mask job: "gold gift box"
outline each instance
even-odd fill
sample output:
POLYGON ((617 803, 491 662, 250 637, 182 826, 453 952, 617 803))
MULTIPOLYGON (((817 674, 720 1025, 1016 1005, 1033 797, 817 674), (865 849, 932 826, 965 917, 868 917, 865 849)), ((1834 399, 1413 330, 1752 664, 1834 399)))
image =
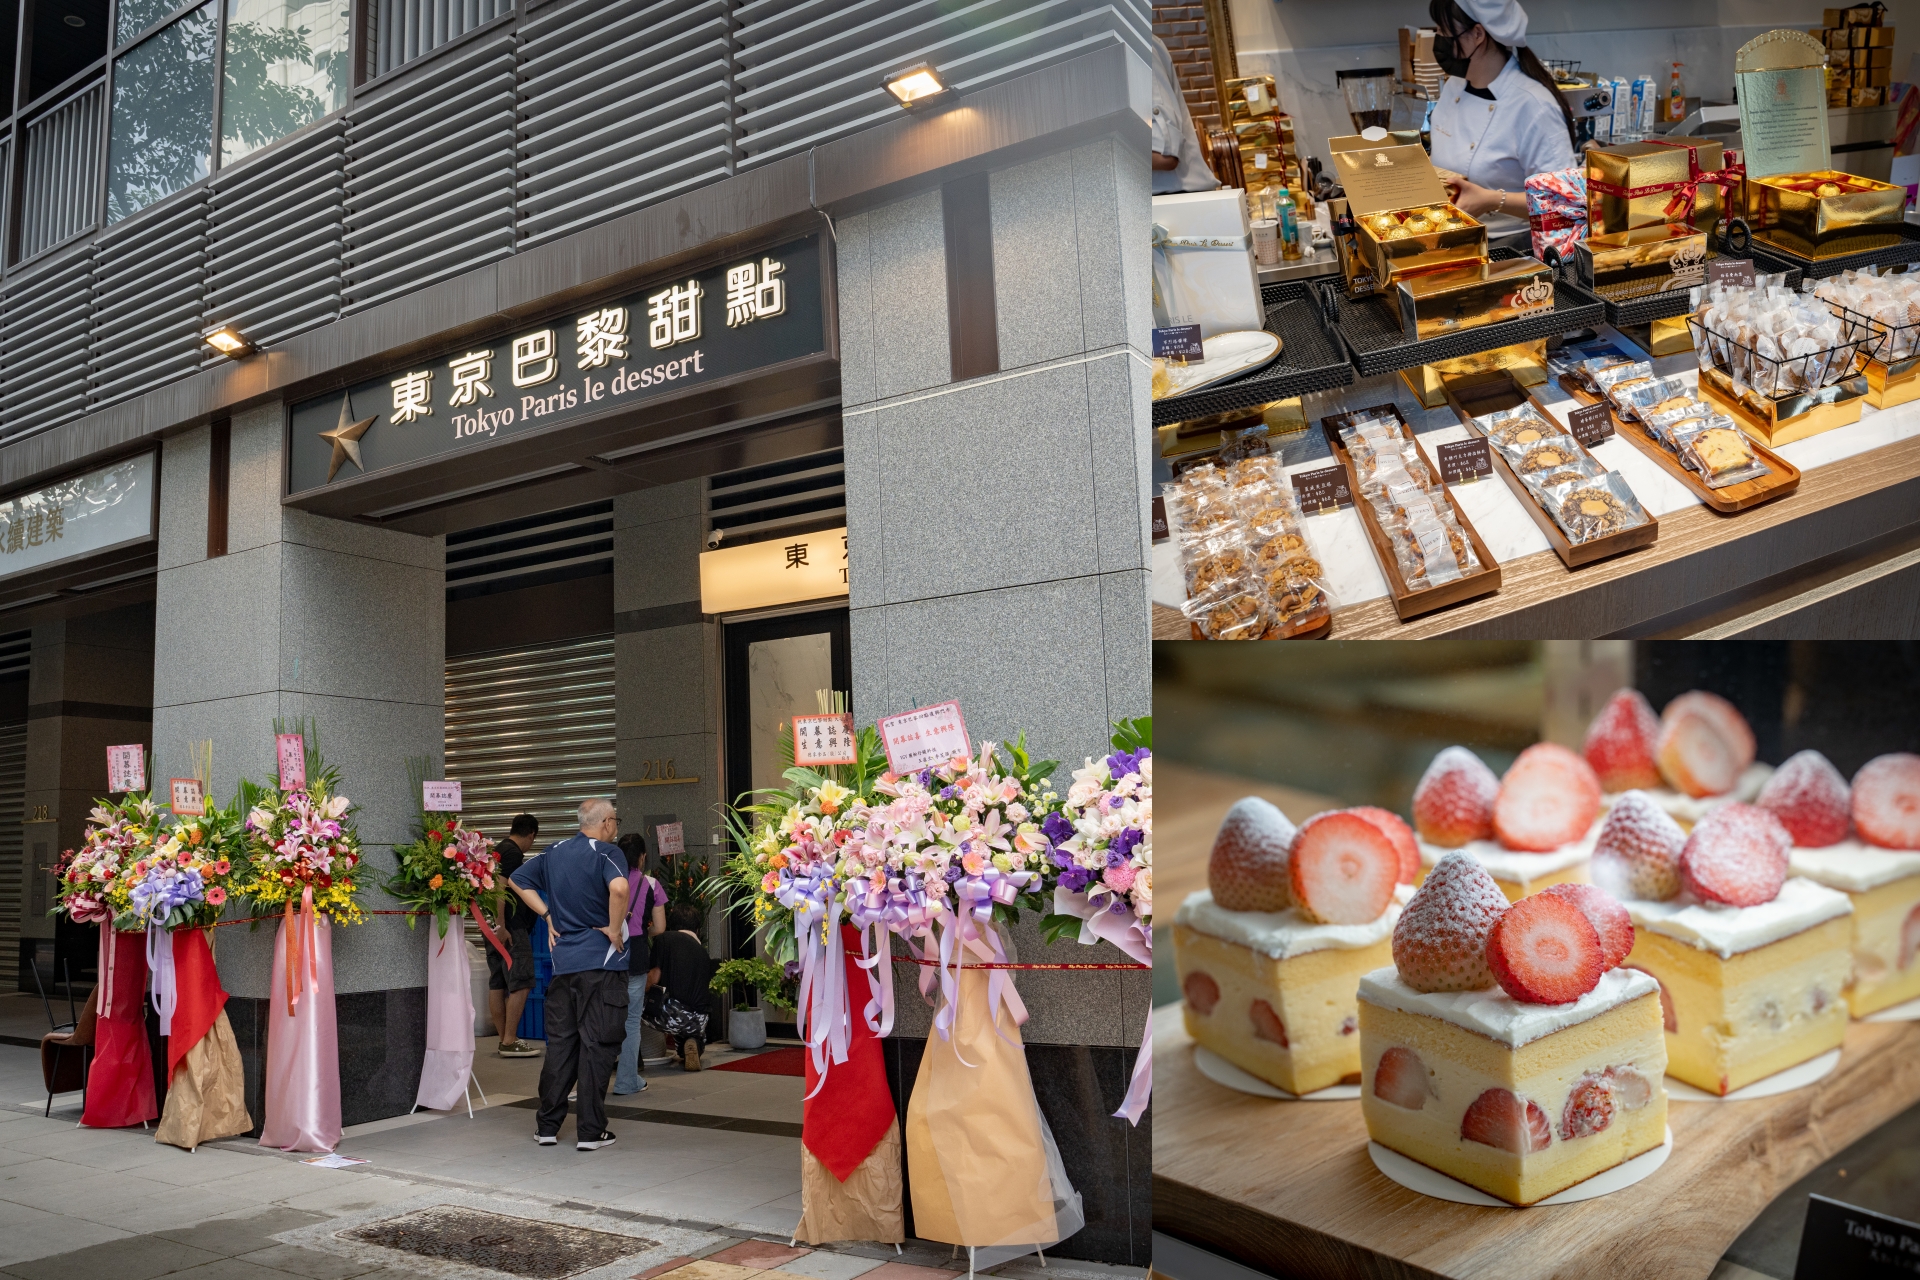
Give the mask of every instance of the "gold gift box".
POLYGON ((1575 267, 1580 284, 1616 300, 1703 284, 1708 252, 1706 233, 1686 224, 1669 224, 1592 236, 1576 244, 1575 267))
POLYGON ((1230 79, 1225 82, 1226 103, 1229 120, 1234 123, 1257 117, 1270 117, 1278 111, 1278 104, 1275 78, 1269 75, 1230 79))
MULTIPOLYGON (((1588 213, 1591 233, 1608 234, 1673 223, 1675 219, 1674 200, 1678 190, 1665 190, 1630 198, 1603 193, 1594 186, 1597 181, 1625 190, 1691 182, 1694 162, 1702 173, 1716 172, 1724 167, 1724 143, 1698 138, 1674 138, 1670 144, 1645 142, 1590 149, 1587 153, 1588 213)), ((1691 222, 1700 231, 1709 231, 1724 217, 1723 189, 1714 183, 1698 183, 1691 222)))
POLYGON ((1553 269, 1532 258, 1501 260, 1420 275, 1399 281, 1397 287, 1403 332, 1409 340, 1422 340, 1552 310, 1554 300, 1553 269))
POLYGON ((1443 203, 1411 209, 1373 213, 1356 217, 1356 251, 1363 265, 1372 273, 1376 289, 1385 293, 1401 280, 1427 273, 1482 262, 1487 258, 1487 233, 1484 224, 1450 204, 1443 203), (1432 229, 1396 237, 1392 233, 1417 217, 1425 218, 1432 229), (1452 219, 1462 225, 1443 227, 1435 225, 1438 219, 1452 219))
POLYGON ((1904 217, 1905 189, 1887 183, 1831 170, 1746 179, 1745 217, 1755 237, 1804 257, 1818 258, 1897 245, 1903 240, 1896 228, 1904 217), (1817 190, 1823 183, 1840 187, 1838 193, 1822 196, 1817 190))

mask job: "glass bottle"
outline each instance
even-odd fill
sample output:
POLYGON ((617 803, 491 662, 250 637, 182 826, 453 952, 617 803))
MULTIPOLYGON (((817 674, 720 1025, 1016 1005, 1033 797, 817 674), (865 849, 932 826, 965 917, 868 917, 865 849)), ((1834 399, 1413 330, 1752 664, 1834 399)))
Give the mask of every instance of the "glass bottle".
POLYGON ((1278 231, 1281 244, 1282 257, 1286 260, 1297 260, 1303 257, 1300 239, 1300 230, 1295 207, 1290 196, 1282 187, 1274 193, 1275 217, 1279 224, 1278 231))

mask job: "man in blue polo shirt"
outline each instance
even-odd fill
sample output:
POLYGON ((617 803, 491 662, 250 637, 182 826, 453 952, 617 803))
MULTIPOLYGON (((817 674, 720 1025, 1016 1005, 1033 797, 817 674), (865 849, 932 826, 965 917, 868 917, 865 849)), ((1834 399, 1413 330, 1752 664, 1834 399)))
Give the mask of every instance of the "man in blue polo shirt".
POLYGON ((541 1074, 536 1143, 553 1146, 567 1112, 568 1094, 577 1087, 576 1148, 594 1151, 616 1140, 605 1124, 605 1094, 625 1031, 628 959, 625 929, 629 891, 625 859, 613 841, 619 828, 614 804, 607 799, 592 799, 579 806, 580 832, 526 861, 509 879, 516 894, 551 930, 552 980, 545 997, 546 1052, 541 1074))

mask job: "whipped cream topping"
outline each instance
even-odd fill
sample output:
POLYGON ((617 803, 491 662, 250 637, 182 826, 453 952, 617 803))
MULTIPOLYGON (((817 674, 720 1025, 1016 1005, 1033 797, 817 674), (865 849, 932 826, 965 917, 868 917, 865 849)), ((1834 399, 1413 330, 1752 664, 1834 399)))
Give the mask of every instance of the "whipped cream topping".
POLYGON ((1852 913, 1852 903, 1846 894, 1797 875, 1787 880, 1773 901, 1748 908, 1694 900, 1684 894, 1679 898, 1663 902, 1629 899, 1623 901, 1635 926, 1668 936, 1726 958, 1776 942, 1834 918, 1852 913))
POLYGON ((1891 850, 1870 845, 1851 837, 1835 845, 1818 848, 1793 848, 1790 853, 1790 872, 1834 889, 1850 892, 1864 892, 1899 879, 1920 874, 1920 851, 1891 850))
POLYGON ((1367 923, 1342 925, 1313 922, 1298 907, 1279 912, 1240 912, 1227 910, 1215 904, 1210 891, 1202 890, 1189 895, 1175 914, 1175 922, 1208 935, 1244 946, 1279 960, 1311 952, 1332 949, 1361 949, 1389 937, 1403 909, 1398 901, 1389 905, 1379 918, 1367 923))
MULTIPOLYGON (((1646 789, 1645 794, 1676 820, 1693 825, 1713 809, 1730 802, 1751 803, 1774 772, 1774 766, 1756 761, 1744 771, 1731 791, 1720 795, 1693 797, 1669 787, 1646 789)), ((1603 804, 1609 809, 1626 792, 1605 794, 1603 804)))
POLYGON ((1657 991, 1659 982, 1643 971, 1618 967, 1603 974, 1597 986, 1569 1004, 1537 1004, 1518 1001, 1497 987, 1467 992, 1428 993, 1417 991, 1401 980, 1395 967, 1388 966, 1361 977, 1358 990, 1359 1000, 1406 1013, 1436 1017, 1515 1048, 1602 1014, 1619 1005, 1657 991))
POLYGON ((1416 841, 1424 868, 1431 869, 1446 854, 1458 851, 1470 854, 1496 879, 1519 882, 1566 870, 1588 860, 1592 853, 1603 820, 1597 820, 1587 833, 1578 840, 1547 852, 1530 852, 1507 849, 1495 840, 1476 840, 1456 849, 1431 844, 1416 835, 1416 841))

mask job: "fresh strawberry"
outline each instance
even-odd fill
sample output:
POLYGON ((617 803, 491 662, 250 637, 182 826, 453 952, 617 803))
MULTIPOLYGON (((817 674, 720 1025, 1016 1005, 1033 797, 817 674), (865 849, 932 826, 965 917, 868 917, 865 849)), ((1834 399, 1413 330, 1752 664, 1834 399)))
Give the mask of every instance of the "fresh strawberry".
POLYGON ((1348 811, 1373 823, 1391 842, 1399 856, 1399 868, 1396 882, 1400 884, 1413 884, 1417 880, 1421 862, 1413 831, 1401 817, 1387 810, 1371 806, 1358 806, 1348 811))
POLYGON ((1836 844, 1845 838, 1849 829, 1850 795, 1848 784, 1827 758, 1816 750, 1803 750, 1790 757, 1771 775, 1753 803, 1776 814, 1797 846, 1818 848, 1836 844))
POLYGON ((1680 890, 1678 858, 1687 836, 1671 816, 1645 793, 1637 790, 1620 795, 1604 820, 1592 853, 1591 872, 1596 883, 1618 898, 1663 901, 1676 897, 1680 890))
POLYGON ((1532 1100, 1523 1100, 1504 1088, 1490 1088, 1479 1095, 1466 1111, 1461 1124, 1461 1136, 1464 1140, 1479 1143, 1518 1154, 1525 1154, 1545 1150, 1552 1142, 1550 1121, 1544 1111, 1532 1100))
POLYGON ((1669 991, 1657 976, 1640 966, 1627 965, 1623 966, 1645 973, 1656 981, 1659 988, 1658 994, 1662 1012, 1664 1031, 1677 1032, 1677 1019, 1669 991))
POLYGON ((1375 1068, 1373 1088, 1374 1096, 1403 1109, 1422 1110, 1430 1094, 1430 1082, 1423 1062, 1413 1050, 1402 1046, 1392 1046, 1384 1052, 1375 1068))
POLYGON ((1518 1001, 1543 1004, 1569 1004, 1596 987, 1602 975, 1604 953, 1598 933, 1579 907, 1563 898, 1541 892, 1513 904, 1492 929, 1487 939, 1487 961, 1501 989, 1518 1001))
POLYGON ((1631 951, 1635 940, 1634 926, 1626 909, 1602 888, 1589 884, 1563 883, 1546 888, 1543 892, 1563 898, 1579 908, 1596 930, 1602 945, 1604 969, 1610 970, 1620 965, 1631 951))
POLYGON ((1288 874, 1288 849, 1296 833, 1294 826, 1277 807, 1262 798, 1250 796, 1235 803, 1225 817, 1218 832, 1209 858, 1208 879, 1216 904, 1225 910, 1272 912, 1282 911, 1292 905, 1288 874))
POLYGON ((1392 901, 1400 864, 1399 854, 1377 825, 1361 816, 1345 810, 1318 814, 1300 828, 1288 859, 1293 901, 1315 920, 1333 924, 1362 924, 1378 919, 1392 901))
POLYGON ((1652 1086, 1646 1075, 1631 1066, 1610 1066, 1602 1073, 1612 1088, 1615 1101, 1625 1110, 1636 1110, 1646 1105, 1652 1099, 1652 1086))
POLYGON ((1661 780, 1655 756, 1660 723, 1647 701, 1638 691, 1628 688, 1616 692, 1590 725, 1584 747, 1584 756, 1607 792, 1616 793, 1639 788, 1659 787, 1661 780))
POLYGON ((1559 1128, 1559 1136, 1564 1141, 1600 1133, 1610 1126, 1615 1106, 1612 1084, 1605 1074, 1589 1072, 1576 1082, 1565 1103, 1559 1128))
POLYGON ((1265 1000, 1255 1000, 1249 1009, 1255 1038, 1268 1041, 1286 1049, 1289 1044, 1282 1021, 1269 1002, 1265 1000))
POLYGON ((1409 901, 1392 934, 1392 952, 1401 981, 1422 992, 1484 990, 1494 985, 1494 976, 1486 961, 1486 937, 1508 908, 1508 901, 1484 867, 1469 853, 1457 851, 1444 855, 1409 901))
POLYGON ((1415 789, 1413 800, 1414 821, 1422 837, 1432 844, 1457 848, 1475 839, 1491 838, 1493 831, 1493 807, 1500 781, 1472 751, 1456 745, 1442 750, 1429 765, 1415 789))
POLYGON ((1920 849, 1920 754, 1895 753, 1878 756, 1862 767, 1854 777, 1852 787, 1852 819, 1862 840, 1881 847, 1897 849, 1920 849))
POLYGON ((1707 813, 1692 831, 1678 861, 1683 888, 1700 899, 1740 906, 1755 906, 1774 900, 1786 879, 1792 838, 1772 812, 1750 805, 1729 802, 1707 813))
POLYGON ((1916 954, 1920 954, 1920 906, 1916 906, 1906 918, 1902 926, 1899 963, 1899 968, 1904 972, 1913 962, 1916 954))
POLYGON ((1210 1015, 1219 1002, 1221 994, 1218 984, 1210 975, 1199 971, 1188 973, 1183 982, 1183 991, 1187 1005, 1201 1016, 1210 1015))
POLYGON ((1494 829, 1501 843, 1509 849, 1546 853, 1584 837, 1601 811, 1601 786, 1591 767, 1579 755, 1554 743, 1537 743, 1522 752, 1502 779, 1494 808, 1494 829))
POLYGON ((1663 711, 1656 756, 1662 774, 1673 787, 1693 797, 1723 794, 1733 789, 1742 773, 1754 761, 1754 738, 1742 715, 1726 700, 1704 691, 1693 691, 1676 697, 1663 711))

